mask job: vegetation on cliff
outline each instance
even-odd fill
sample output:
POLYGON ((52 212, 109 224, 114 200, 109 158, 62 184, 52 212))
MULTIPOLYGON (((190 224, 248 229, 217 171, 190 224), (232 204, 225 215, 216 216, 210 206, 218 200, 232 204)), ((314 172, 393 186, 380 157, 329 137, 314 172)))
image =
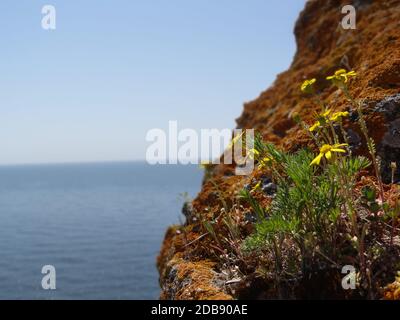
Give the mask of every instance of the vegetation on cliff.
MULTIPOLYGON (((294 293, 289 291, 295 282, 311 273, 336 272, 335 282, 339 277, 342 267, 350 265, 357 270, 358 290, 347 294, 374 298, 378 295, 382 284, 389 279, 381 279, 383 265, 392 278, 400 267, 400 249, 398 223, 400 215, 400 199, 394 202, 386 202, 374 142, 369 136, 362 111, 362 102, 356 102, 347 91, 347 82, 355 73, 341 69, 326 78, 343 91, 354 105, 354 110, 343 112, 333 112, 330 105, 316 99, 322 109, 312 127, 296 119, 309 133, 320 153, 316 156, 308 149, 302 149, 293 154, 278 151, 274 146, 265 144, 259 137, 255 143, 259 166, 263 174, 268 176, 277 184, 276 193, 272 195, 271 205, 264 209, 253 196, 257 193, 262 193, 260 180, 251 190, 243 189, 241 195, 257 215, 258 220, 253 234, 244 241, 244 249, 248 251, 256 250, 266 275, 266 280, 274 284, 278 297, 295 297, 294 293), (371 162, 364 156, 353 156, 348 137, 342 125, 342 118, 350 116, 350 112, 358 114, 358 122, 367 142, 370 154, 371 162), (372 163, 376 174, 376 185, 371 183, 361 184, 359 179, 372 163), (398 257, 394 264, 389 260, 389 256, 398 257)), ((312 94, 315 79, 305 81, 301 87, 303 92, 312 94)))

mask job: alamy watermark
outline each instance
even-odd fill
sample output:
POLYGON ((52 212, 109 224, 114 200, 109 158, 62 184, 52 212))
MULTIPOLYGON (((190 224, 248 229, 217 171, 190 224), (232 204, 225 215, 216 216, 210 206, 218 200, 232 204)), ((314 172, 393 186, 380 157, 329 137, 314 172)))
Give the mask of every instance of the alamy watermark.
POLYGON ((347 266, 343 266, 342 270, 342 274, 346 274, 345 275, 342 279, 341 285, 344 290, 354 290, 356 289, 356 285, 357 275, 355 267, 350 265, 345 265, 347 266))
POLYGON ((47 30, 55 30, 56 28, 56 8, 52 5, 44 5, 42 8, 41 12, 43 16, 42 17, 41 23, 42 29, 47 30))
POLYGON ((342 28, 346 30, 355 29, 356 29, 356 10, 354 6, 350 5, 346 5, 342 7, 341 12, 341 13, 345 15, 342 19, 341 24, 342 28))
POLYGON ((46 265, 42 267, 41 273, 44 274, 44 275, 41 282, 42 289, 47 290, 55 290, 56 288, 56 270, 54 266, 52 265, 46 265))
POLYGON ((146 136, 146 141, 151 143, 146 152, 146 161, 150 164, 197 164, 205 163, 212 164, 221 164, 221 157, 224 164, 236 164, 235 175, 248 175, 254 170, 254 159, 251 155, 254 145, 254 129, 248 129, 245 130, 237 129, 233 131, 229 129, 201 129, 199 134, 195 129, 188 129, 178 130, 178 125, 177 121, 169 121, 168 132, 157 128, 149 130, 146 136))

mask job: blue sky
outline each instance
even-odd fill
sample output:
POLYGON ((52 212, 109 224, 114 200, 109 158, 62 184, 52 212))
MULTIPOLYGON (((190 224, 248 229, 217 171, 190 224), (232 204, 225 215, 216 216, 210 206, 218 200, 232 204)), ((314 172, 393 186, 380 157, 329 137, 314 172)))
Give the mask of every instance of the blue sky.
POLYGON ((1 0, 0 5, 0 147, 0 164, 135 160, 144 159, 148 142, 144 141, 147 131, 153 128, 168 129, 168 120, 177 120, 180 129, 189 128, 235 128, 235 118, 241 114, 244 102, 254 99, 274 81, 276 74, 288 68, 295 51, 293 29, 295 21, 304 4, 305 0, 237 0, 115 0, 111 1, 91 0, 1 0), (57 30, 47 32, 41 28, 41 9, 44 4, 54 5, 57 11, 57 30))

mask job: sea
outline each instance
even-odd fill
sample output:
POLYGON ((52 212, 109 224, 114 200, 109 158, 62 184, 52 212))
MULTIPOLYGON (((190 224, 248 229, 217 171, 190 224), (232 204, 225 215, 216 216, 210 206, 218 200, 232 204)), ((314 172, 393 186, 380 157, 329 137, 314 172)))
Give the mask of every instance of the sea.
POLYGON ((181 210, 184 200, 196 196, 200 189, 203 172, 196 166, 162 165, 152 166, 142 162, 28 165, 0 166, 0 299, 158 299, 160 293, 156 260, 167 226, 184 221, 181 210))

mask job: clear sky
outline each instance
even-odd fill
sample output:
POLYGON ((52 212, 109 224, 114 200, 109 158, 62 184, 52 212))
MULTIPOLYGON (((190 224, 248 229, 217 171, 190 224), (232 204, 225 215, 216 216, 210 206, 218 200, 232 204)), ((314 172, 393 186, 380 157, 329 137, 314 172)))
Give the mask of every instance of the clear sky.
POLYGON ((0 164, 130 160, 144 159, 148 142, 144 141, 148 130, 154 128, 168 128, 168 120, 178 120, 179 129, 190 128, 235 128, 235 118, 241 114, 244 102, 254 99, 274 81, 276 74, 288 68, 295 51, 293 31, 295 21, 304 4, 303 0, 73 0, 0 0, 0 164), (41 28, 41 9, 44 4, 54 5, 57 11, 57 30, 46 31, 41 28))

